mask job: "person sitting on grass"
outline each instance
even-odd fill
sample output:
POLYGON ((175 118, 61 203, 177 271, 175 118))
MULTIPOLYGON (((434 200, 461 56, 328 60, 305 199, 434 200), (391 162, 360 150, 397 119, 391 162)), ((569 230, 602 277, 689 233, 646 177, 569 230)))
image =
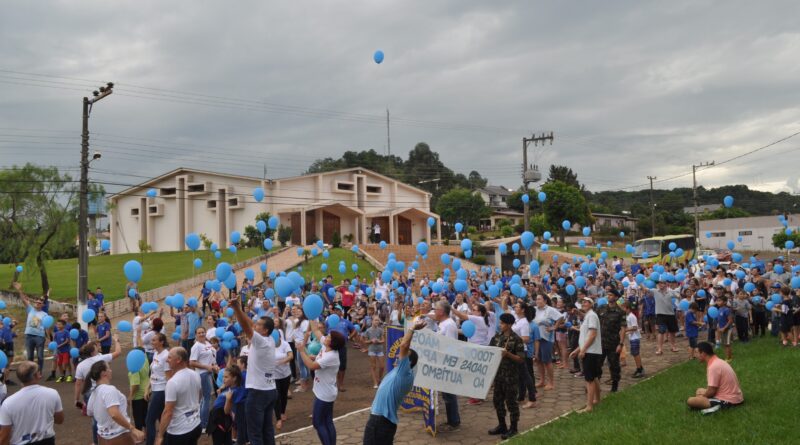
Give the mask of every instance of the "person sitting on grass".
POLYGON ((697 345, 698 353, 698 360, 706 364, 707 368, 707 387, 697 389, 695 396, 687 399, 687 405, 692 409, 699 409, 704 415, 713 413, 721 409, 737 406, 744 402, 743 394, 740 387, 738 379, 730 364, 715 355, 714 346, 707 342, 702 342, 697 345))

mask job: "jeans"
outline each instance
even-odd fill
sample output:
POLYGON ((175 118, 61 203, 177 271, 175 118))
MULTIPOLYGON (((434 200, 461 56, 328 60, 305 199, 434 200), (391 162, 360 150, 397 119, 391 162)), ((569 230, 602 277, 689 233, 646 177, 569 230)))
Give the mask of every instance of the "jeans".
POLYGON ((447 423, 451 426, 456 426, 460 425, 460 419, 458 407, 458 403, 457 396, 453 394, 442 393, 442 397, 444 401, 446 411, 447 423))
POLYGON ((146 422, 146 445, 153 445, 155 441, 157 431, 156 422, 159 421, 165 405, 165 391, 152 391, 148 405, 148 409, 145 424, 146 422))
POLYGON ((244 445, 249 442, 247 434, 247 424, 246 415, 245 402, 234 404, 234 416, 236 425, 237 435, 236 441, 237 445, 244 445))
POLYGON ((34 360, 34 349, 36 352, 37 358, 37 362, 39 367, 39 371, 44 374, 44 351, 45 337, 41 336, 31 335, 25 335, 25 342, 27 354, 27 358, 30 362, 34 360))
POLYGON ((209 372, 205 372, 200 374, 201 386, 200 416, 201 426, 204 430, 207 426, 212 401, 213 381, 212 374, 209 372))
POLYGON ((322 445, 336 445, 336 432, 333 420, 333 412, 334 402, 325 402, 320 400, 315 397, 313 405, 312 423, 317 432, 319 438, 322 445))
POLYGON ((308 379, 309 376, 309 372, 307 368, 304 364, 299 354, 295 355, 295 361, 297 368, 298 377, 303 380, 308 379))
POLYGON ((524 400, 527 393, 528 401, 536 401, 536 391, 533 379, 533 359, 526 357, 523 363, 519 363, 518 400, 520 401, 524 400))
POLYGON ((266 444, 271 445, 275 445, 274 429, 272 417, 274 413, 274 406, 277 400, 277 390, 257 390, 249 387, 247 397, 245 404, 247 428, 248 437, 251 445, 262 445, 266 444))
POLYGON ((393 444, 394 437, 397 429, 397 425, 393 423, 383 416, 371 414, 364 431, 363 445, 389 445, 393 444))

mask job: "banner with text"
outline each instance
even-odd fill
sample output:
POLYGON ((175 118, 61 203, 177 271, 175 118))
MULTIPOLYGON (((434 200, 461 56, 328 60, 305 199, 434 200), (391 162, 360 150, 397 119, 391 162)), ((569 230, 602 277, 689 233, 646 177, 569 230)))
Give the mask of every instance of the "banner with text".
POLYGON ((498 348, 478 345, 453 339, 439 335, 428 329, 422 329, 414 333, 411 346, 417 353, 419 357, 415 374, 414 385, 452 394, 485 400, 502 358, 502 349, 498 348))
MULTIPOLYGON (((436 435, 436 404, 437 400, 436 393, 430 389, 414 386, 404 398, 401 403, 400 407, 403 412, 422 412, 425 429, 434 436, 436 435)), ((385 335, 387 348, 386 355, 386 366, 387 372, 393 369, 402 339, 404 335, 404 331, 402 327, 386 326, 385 335)))

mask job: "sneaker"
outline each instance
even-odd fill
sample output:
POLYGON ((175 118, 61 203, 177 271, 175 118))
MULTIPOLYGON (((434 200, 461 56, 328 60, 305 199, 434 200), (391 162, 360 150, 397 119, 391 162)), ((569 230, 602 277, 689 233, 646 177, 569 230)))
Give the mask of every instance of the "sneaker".
POLYGON ((483 402, 482 400, 476 399, 472 399, 472 398, 468 400, 468 404, 473 406, 482 404, 483 402))
POLYGON ((721 405, 717 405, 706 409, 701 410, 701 414, 704 415, 709 415, 714 413, 720 410, 721 409, 721 405))
POLYGON ((501 435, 501 440, 506 440, 518 434, 518 431, 516 427, 511 427, 507 432, 501 435))
POLYGON ((488 430, 488 434, 491 435, 501 435, 505 434, 509 431, 508 430, 505 424, 501 424, 492 429, 488 430))
POLYGON ((373 389, 378 389, 378 385, 373 385, 373 389))
POLYGON ((460 424, 458 425, 452 425, 445 423, 443 423, 437 427, 437 432, 441 432, 445 433, 452 432, 456 432, 460 430, 460 424))
POLYGON ((70 383, 74 381, 74 380, 73 376, 70 375, 66 377, 65 382, 70 383))
POLYGON ((64 381, 64 377, 62 376, 60 376, 55 379, 56 384, 57 383, 62 383, 64 381))
POLYGON ((52 374, 47 377, 46 381, 52 381, 56 380, 56 378, 55 374, 52 374))

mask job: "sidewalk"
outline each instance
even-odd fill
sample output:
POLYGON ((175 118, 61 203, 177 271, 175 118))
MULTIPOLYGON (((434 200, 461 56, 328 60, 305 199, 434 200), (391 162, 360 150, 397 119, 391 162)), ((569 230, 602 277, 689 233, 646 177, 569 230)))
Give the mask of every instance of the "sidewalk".
MULTIPOLYGON (((420 445, 432 443, 445 444, 477 444, 500 443, 499 436, 488 436, 487 431, 495 426, 497 422, 490 389, 487 401, 477 406, 471 406, 466 403, 468 399, 459 397, 459 408, 461 419, 461 429, 455 432, 438 434, 435 438, 424 430, 420 413, 401 414, 395 440, 395 445, 420 445)), ((540 390, 537 394, 537 407, 530 409, 522 410, 519 428, 521 432, 550 421, 567 413, 585 406, 584 379, 575 377, 566 370, 555 369, 556 389, 549 391, 540 390)), ((655 356, 655 341, 642 340, 643 366, 648 377, 686 360, 687 355, 685 338, 679 338, 677 342, 680 352, 672 353, 666 346, 664 355, 655 356)), ((337 444, 359 444, 362 440, 364 428, 370 413, 368 408, 363 411, 344 416, 335 421, 337 433, 337 444)), ((315 430, 310 427, 276 437, 276 443, 285 445, 294 444, 309 444, 320 443, 315 430)), ((645 379, 632 379, 630 376, 636 368, 632 357, 627 356, 627 365, 621 369, 623 377, 620 383, 620 391, 645 379)), ((445 420, 444 405, 440 397, 437 412, 437 424, 445 420)), ((603 398, 609 394, 610 385, 601 384, 603 398)), ((605 366, 602 381, 609 379, 608 368, 605 366)))

